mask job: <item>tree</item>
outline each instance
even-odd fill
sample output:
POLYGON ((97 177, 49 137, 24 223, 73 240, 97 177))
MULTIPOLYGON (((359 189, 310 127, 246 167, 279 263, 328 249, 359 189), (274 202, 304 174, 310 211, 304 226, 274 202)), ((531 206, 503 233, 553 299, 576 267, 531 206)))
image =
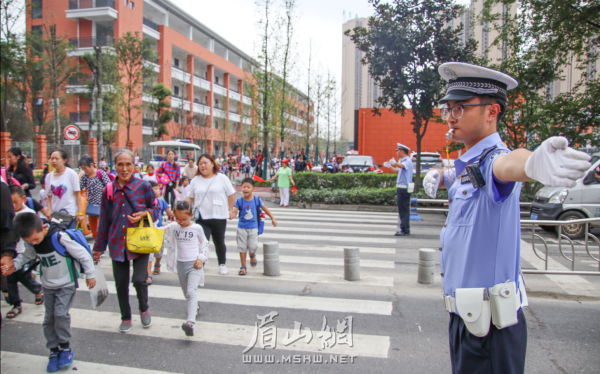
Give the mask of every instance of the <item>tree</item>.
POLYGON ((166 125, 172 118, 174 113, 170 109, 172 104, 165 99, 173 94, 163 83, 159 83, 151 87, 151 94, 153 101, 148 106, 154 113, 154 118, 152 122, 152 136, 156 137, 157 141, 162 135, 169 135, 166 125))
MULTIPOLYGON (((377 0, 368 0, 375 7, 375 15, 369 18, 368 28, 359 27, 346 31, 360 51, 364 52, 363 64, 369 64, 369 73, 382 91, 382 95, 377 99, 377 106, 373 111, 374 115, 380 115, 382 108, 388 107, 392 111, 404 115, 409 106, 412 110, 413 119, 412 123, 417 142, 417 153, 421 154, 421 144, 430 121, 438 121, 439 117, 434 114, 436 102, 440 99, 446 83, 439 75, 438 68, 442 63, 450 61, 473 62, 476 43, 472 38, 462 45, 459 37, 463 25, 455 29, 447 27, 448 23, 459 15, 461 7, 450 0, 397 0, 387 3, 377 0)), ((415 187, 420 188, 420 158, 417 158, 415 187)))
POLYGON ((76 60, 68 56, 68 51, 73 48, 65 36, 59 36, 56 31, 56 24, 46 25, 43 28, 42 38, 40 43, 41 47, 41 55, 43 75, 46 81, 47 90, 46 95, 50 97, 53 116, 53 134, 55 145, 61 144, 62 134, 62 130, 60 122, 60 105, 64 104, 69 95, 66 94, 66 87, 71 77, 76 75, 78 71, 76 60))
POLYGON ((155 52, 150 45, 150 41, 141 37, 139 32, 132 33, 128 32, 121 37, 117 39, 114 46, 118 70, 121 76, 120 80, 122 85, 124 95, 121 107, 127 131, 127 137, 126 144, 129 146, 131 126, 139 125, 139 121, 134 120, 139 116, 141 106, 135 103, 141 98, 144 79, 154 74, 153 68, 145 63, 147 61, 152 61, 156 60, 155 52))
POLYGON ((293 106, 292 98, 293 92, 291 85, 289 83, 289 76, 294 64, 294 56, 292 48, 294 47, 293 37, 294 33, 294 28, 293 24, 294 18, 295 0, 285 0, 284 6, 285 8, 284 27, 285 31, 285 40, 283 48, 281 80, 280 79, 281 87, 278 95, 279 101, 277 105, 279 110, 278 126, 280 131, 281 153, 281 158, 284 159, 284 145, 286 129, 290 120, 291 110, 293 106))
POLYGON ((326 150, 326 163, 329 159, 329 154, 332 130, 331 126, 333 121, 334 130, 335 130, 337 113, 339 101, 338 96, 338 87, 335 78, 328 73, 329 90, 326 97, 327 101, 327 127, 326 150))
POLYGON ((7 119, 9 108, 9 99, 12 87, 12 83, 10 77, 15 75, 19 66, 22 66, 24 58, 24 44, 21 37, 17 33, 19 19, 23 13, 24 7, 23 2, 16 0, 4 0, 0 2, 0 74, 1 80, 0 93, 1 97, 0 118, 0 131, 4 132, 7 131, 7 119))
MULTIPOLYGON (((508 92, 508 111, 500 122, 499 130, 509 147, 534 149, 549 136, 566 136, 572 145, 600 146, 598 137, 587 129, 591 127, 597 132, 600 120, 597 103, 600 99, 598 88, 599 80, 593 68, 598 60, 600 3, 596 1, 575 4, 571 1, 559 0, 551 2, 536 0, 522 0, 518 2, 519 9, 514 16, 493 12, 494 6, 499 0, 486 2, 480 22, 488 22, 499 34, 490 47, 502 47, 505 52, 502 60, 489 62, 491 67, 513 76, 520 83, 517 88, 508 92), (574 67, 582 72, 580 82, 569 81, 571 88, 557 96, 551 87, 565 80, 564 69, 568 67, 574 67)), ((507 5, 514 5, 515 1, 508 1, 507 5)))

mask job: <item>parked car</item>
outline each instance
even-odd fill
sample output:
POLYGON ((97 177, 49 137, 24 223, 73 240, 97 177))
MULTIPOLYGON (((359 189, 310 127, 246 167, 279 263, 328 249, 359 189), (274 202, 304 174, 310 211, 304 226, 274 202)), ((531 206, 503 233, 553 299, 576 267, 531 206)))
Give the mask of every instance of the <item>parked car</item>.
POLYGON ((356 156, 347 156, 342 162, 342 170, 345 172, 362 173, 360 172, 373 173, 383 173, 380 169, 381 165, 377 165, 374 158, 371 156, 358 155, 356 156))
MULTIPOLYGON (((595 161, 587 172, 584 178, 577 180, 576 186, 572 188, 556 187, 544 187, 537 192, 536 196, 531 208, 531 220, 572 220, 588 218, 600 217, 600 184, 595 175, 595 171, 600 165, 600 157, 595 161)), ((581 224, 563 225, 563 233, 572 239, 577 239, 582 238, 585 234, 585 225, 581 224)), ((540 225, 545 231, 557 231, 557 226, 548 226, 540 225)))
MULTIPOLYGON (((420 174, 423 175, 425 174, 433 167, 441 168, 443 164, 442 158, 440 154, 436 152, 421 152, 420 161, 421 159, 421 169, 420 174)), ((413 170, 413 174, 416 174, 417 156, 417 152, 411 152, 410 157, 413 164, 414 169, 413 170)))
POLYGON ((590 161, 593 165, 596 161, 600 160, 600 152, 596 152, 596 153, 591 154, 591 159, 590 161))

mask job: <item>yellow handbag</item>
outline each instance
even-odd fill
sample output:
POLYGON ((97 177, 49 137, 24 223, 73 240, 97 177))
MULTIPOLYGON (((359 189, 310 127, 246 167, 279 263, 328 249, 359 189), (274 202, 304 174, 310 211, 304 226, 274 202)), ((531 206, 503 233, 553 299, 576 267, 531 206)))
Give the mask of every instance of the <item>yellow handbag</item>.
POLYGON ((142 254, 157 253, 159 252, 163 244, 164 230, 154 228, 154 225, 149 212, 147 212, 147 216, 149 223, 149 227, 144 227, 143 220, 141 218, 139 227, 131 227, 127 229, 127 248, 130 252, 142 254))

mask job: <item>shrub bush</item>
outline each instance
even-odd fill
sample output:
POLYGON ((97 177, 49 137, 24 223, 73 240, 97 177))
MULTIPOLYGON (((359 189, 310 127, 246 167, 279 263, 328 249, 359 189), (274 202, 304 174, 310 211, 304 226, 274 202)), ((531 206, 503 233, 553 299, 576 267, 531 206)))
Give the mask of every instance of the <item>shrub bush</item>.
POLYGON ((393 174, 355 173, 338 173, 334 174, 328 173, 322 173, 302 172, 293 174, 293 178, 299 190, 340 189, 346 189, 363 188, 376 189, 394 187, 396 183, 397 176, 393 174))
POLYGON ((379 205, 396 205, 396 187, 389 188, 367 189, 363 188, 341 189, 305 189, 307 190, 298 189, 298 194, 291 196, 292 200, 311 203, 338 204, 356 204, 379 205))

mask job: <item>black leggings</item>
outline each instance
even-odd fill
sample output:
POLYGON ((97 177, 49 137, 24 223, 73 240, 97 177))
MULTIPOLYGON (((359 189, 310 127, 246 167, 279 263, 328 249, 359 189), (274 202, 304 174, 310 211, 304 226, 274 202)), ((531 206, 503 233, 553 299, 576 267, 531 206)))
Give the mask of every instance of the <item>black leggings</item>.
POLYGON ((225 235, 227 223, 227 219, 208 219, 204 220, 200 218, 197 221, 198 224, 202 226, 205 236, 209 242, 212 234, 214 244, 216 253, 218 258, 218 264, 221 265, 226 263, 226 254, 225 235))
MULTIPOLYGON (((19 292, 18 281, 22 284, 31 292, 36 295, 42 292, 42 285, 38 283, 33 279, 31 274, 31 270, 25 271, 23 269, 19 269, 7 277, 8 288, 9 298, 9 304, 15 307, 21 306, 21 300, 19 292)), ((29 267, 35 265, 35 260, 31 260, 29 263, 28 261, 29 267)))
MULTIPOLYGON (((122 262, 112 260, 113 272, 119 305, 121 311, 122 321, 131 320, 131 310, 129 302, 129 288, 130 266, 129 259, 122 262)), ((131 282, 136 290, 139 306, 139 312, 145 312, 148 310, 148 286, 146 282, 148 274, 147 271, 149 256, 148 254, 140 254, 137 258, 133 260, 133 273, 131 282)))
POLYGON ((176 184, 173 182, 166 185, 165 196, 164 194, 164 199, 169 205, 172 210, 174 208, 175 200, 175 196, 174 192, 176 184))

